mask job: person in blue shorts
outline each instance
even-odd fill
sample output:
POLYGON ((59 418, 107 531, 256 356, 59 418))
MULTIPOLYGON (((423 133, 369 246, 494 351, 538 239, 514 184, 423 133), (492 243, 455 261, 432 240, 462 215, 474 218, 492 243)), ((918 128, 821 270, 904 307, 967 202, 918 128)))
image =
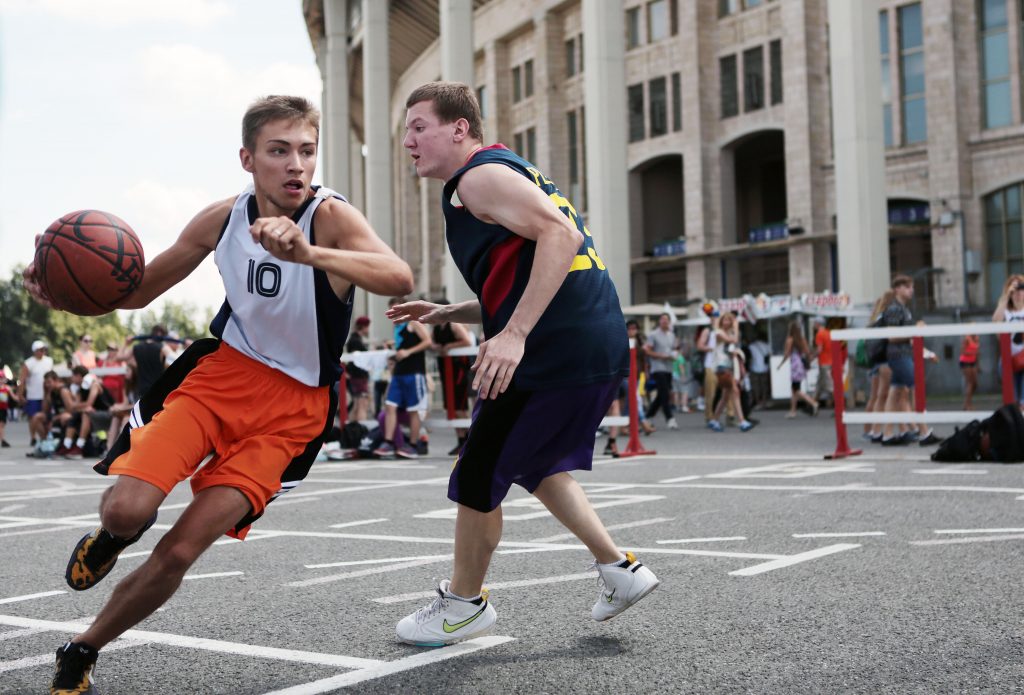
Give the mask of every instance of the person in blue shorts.
POLYGON ((514 482, 533 494, 592 552, 602 588, 590 615, 599 622, 614 617, 654 590, 660 582, 633 554, 620 552, 570 471, 591 469, 596 431, 628 371, 628 347, 624 322, 615 288, 580 216, 555 185, 532 164, 500 144, 484 147, 479 105, 469 85, 435 81, 416 88, 408 98, 405 143, 419 176, 444 180, 442 203, 449 251, 476 299, 447 306, 418 301, 392 306, 387 316, 396 323, 412 320, 435 325, 449 322, 482 323, 485 339, 479 347, 473 383, 479 394, 468 436, 450 478, 448 497, 458 503, 453 575, 438 586, 436 599, 397 623, 399 640, 422 646, 438 646, 472 638, 489 630, 497 618, 482 584, 502 531, 502 502, 514 482))

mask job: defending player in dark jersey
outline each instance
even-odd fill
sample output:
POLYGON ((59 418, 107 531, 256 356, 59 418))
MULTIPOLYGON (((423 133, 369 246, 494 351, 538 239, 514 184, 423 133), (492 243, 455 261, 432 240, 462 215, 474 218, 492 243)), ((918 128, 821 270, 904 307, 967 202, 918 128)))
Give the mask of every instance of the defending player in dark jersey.
POLYGON ((432 602, 397 624, 398 639, 418 645, 440 645, 465 640, 489 629, 497 617, 481 586, 501 532, 501 502, 514 482, 532 493, 592 551, 603 587, 591 613, 594 620, 607 620, 639 601, 659 584, 653 573, 615 545, 570 471, 591 469, 595 432, 627 371, 627 341, 618 297, 590 234, 567 198, 534 166, 500 144, 484 148, 480 112, 471 88, 461 83, 434 82, 419 87, 408 97, 405 144, 419 176, 445 180, 442 200, 449 250, 476 299, 449 307, 416 301, 393 307, 387 314, 394 321, 483 323, 485 338, 473 368, 479 396, 468 438, 449 481, 449 498, 458 503, 452 581, 442 581, 432 602))

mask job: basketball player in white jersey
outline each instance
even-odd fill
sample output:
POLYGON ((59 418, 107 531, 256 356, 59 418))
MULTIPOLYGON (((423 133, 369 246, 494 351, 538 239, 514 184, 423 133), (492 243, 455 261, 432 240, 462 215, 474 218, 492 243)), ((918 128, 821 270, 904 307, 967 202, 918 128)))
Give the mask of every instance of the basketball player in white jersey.
MULTIPOLYGON (((73 552, 65 578, 77 591, 92 587, 110 571, 119 553, 153 524, 160 503, 177 483, 191 476, 194 499, 143 564, 120 582, 90 627, 59 649, 51 694, 96 693, 91 677, 98 650, 152 613, 173 595, 189 567, 222 533, 241 538, 269 501, 302 479, 288 473, 334 419, 332 389, 339 376, 339 357, 349 326, 354 286, 382 295, 404 295, 414 290, 411 270, 376 234, 358 211, 332 190, 311 188, 319 137, 319 111, 299 97, 272 96, 256 101, 244 116, 241 166, 252 174, 253 184, 240 195, 211 204, 190 221, 174 244, 146 266, 143 283, 124 308, 142 308, 186 277, 212 252, 225 284, 226 300, 211 329, 221 340, 198 341, 165 372, 172 385, 158 381, 150 392, 164 391, 156 405, 140 401, 133 413, 130 438, 126 431, 99 470, 120 476, 100 500, 101 527, 82 538, 73 552), (197 472, 198 465, 212 450, 213 458, 197 472)), ((25 284, 37 300, 50 305, 30 266, 25 272, 25 284)))

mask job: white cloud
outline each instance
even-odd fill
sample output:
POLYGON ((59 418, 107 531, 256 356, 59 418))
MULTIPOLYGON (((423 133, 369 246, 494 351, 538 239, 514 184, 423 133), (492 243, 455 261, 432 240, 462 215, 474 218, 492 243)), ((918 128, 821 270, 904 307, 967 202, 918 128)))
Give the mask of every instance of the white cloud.
POLYGON ((30 2, 23 0, 0 0, 0 11, 22 14, 35 13, 57 18, 106 25, 125 25, 140 22, 174 22, 199 27, 205 27, 234 12, 228 3, 221 0, 34 0, 30 2))
POLYGON ((304 96, 319 104, 323 84, 315 64, 274 63, 253 71, 245 71, 234 65, 223 55, 194 45, 178 43, 166 45, 151 46, 144 51, 139 64, 149 107, 159 111, 170 109, 179 114, 207 113, 220 111, 230 113, 234 119, 257 97, 275 92, 304 96))

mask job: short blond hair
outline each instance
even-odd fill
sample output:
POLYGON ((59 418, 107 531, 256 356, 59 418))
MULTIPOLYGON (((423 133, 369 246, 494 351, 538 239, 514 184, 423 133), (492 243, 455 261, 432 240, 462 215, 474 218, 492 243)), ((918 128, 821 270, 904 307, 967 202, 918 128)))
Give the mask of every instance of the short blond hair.
POLYGON ((242 141, 245 148, 251 151, 255 148, 258 135, 261 128, 268 123, 279 120, 302 121, 314 128, 319 139, 320 119, 320 111, 313 103, 303 97, 280 95, 270 95, 256 100, 248 108, 242 120, 242 141))

